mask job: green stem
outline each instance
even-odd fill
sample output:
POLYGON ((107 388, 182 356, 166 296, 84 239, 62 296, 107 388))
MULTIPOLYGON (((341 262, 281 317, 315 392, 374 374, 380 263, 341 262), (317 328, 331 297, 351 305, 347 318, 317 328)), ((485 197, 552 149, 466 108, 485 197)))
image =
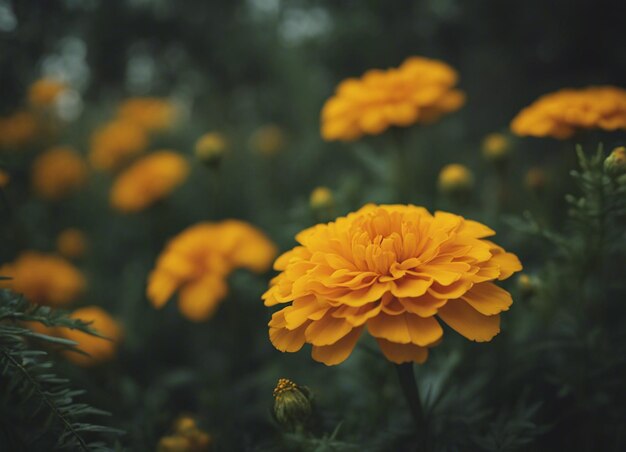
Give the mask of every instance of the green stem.
POLYGON ((421 402, 418 388, 415 379, 413 363, 396 364, 395 366, 401 387, 415 424, 418 438, 418 451, 423 452, 427 452, 431 449, 429 445, 430 441, 429 435, 428 425, 421 402))

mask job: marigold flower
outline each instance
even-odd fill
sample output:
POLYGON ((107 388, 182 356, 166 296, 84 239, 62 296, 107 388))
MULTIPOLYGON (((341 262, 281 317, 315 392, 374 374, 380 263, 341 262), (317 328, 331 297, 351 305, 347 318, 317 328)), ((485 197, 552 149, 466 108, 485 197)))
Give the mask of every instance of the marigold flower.
POLYGON ((36 158, 33 164, 31 174, 31 180, 33 188, 36 194, 42 198, 50 200, 58 200, 66 196, 80 188, 86 183, 87 177, 87 166, 84 160, 76 151, 69 147, 60 146, 52 148, 41 154, 36 158))
POLYGON ((98 170, 112 170, 117 169, 131 158, 143 152, 146 148, 148 144, 148 137, 145 129, 129 121, 117 120, 108 123, 97 129, 93 134, 91 138, 91 147, 89 157, 91 165, 98 170))
POLYGON ((67 85, 61 81, 50 78, 43 78, 36 81, 29 87, 28 94, 28 100, 31 105, 35 107, 42 108, 48 107, 52 105, 61 93, 62 94, 67 88, 67 85))
POLYGON ((0 275, 10 277, 12 280, 0 281, 0 286, 8 287, 15 291, 24 295, 26 299, 34 303, 52 306, 64 306, 76 300, 83 291, 86 285, 85 280, 79 270, 63 258, 31 251, 25 251, 14 262, 0 267, 0 275))
POLYGON ((338 84, 335 95, 326 102, 321 113, 321 132, 324 139, 328 141, 338 140, 353 141, 364 135, 377 135, 392 126, 406 127, 418 122, 431 124, 445 114, 458 110, 464 103, 465 97, 462 92, 454 88, 458 79, 456 71, 441 61, 419 57, 409 57, 400 67, 386 70, 369 70, 360 79, 350 78, 338 84))
POLYGON ((211 435, 199 428, 196 422, 192 417, 184 416, 175 421, 173 435, 161 437, 157 447, 157 452, 200 452, 209 450, 213 440, 211 435))
POLYGON ((118 110, 118 117, 125 121, 131 122, 149 131, 154 132, 163 131, 172 127, 177 117, 178 112, 176 106, 168 100, 154 97, 138 97, 128 99, 121 103, 118 110))
POLYGON ((311 193, 309 200, 309 204, 312 209, 317 210, 322 209, 326 209, 332 206, 334 202, 334 199, 332 191, 326 187, 321 186, 314 189, 311 193))
POLYGON ((276 254, 276 247, 261 231, 244 222, 236 220, 227 220, 217 223, 202 223, 189 227, 171 240, 158 258, 155 269, 150 273, 146 295, 156 308, 160 308, 179 290, 179 308, 183 315, 193 321, 201 321, 209 318, 228 291, 226 279, 232 270, 239 268, 245 268, 258 273, 266 271, 270 266, 276 254))
POLYGON ((286 143, 285 134, 280 126, 273 124, 268 124, 257 129, 252 135, 250 139, 250 147, 256 152, 266 157, 270 157, 275 155, 282 151, 286 143))
POLYGON ((22 147, 32 142, 39 132, 39 125, 37 119, 31 112, 21 111, 6 117, 0 117, 0 148, 17 148, 22 147))
POLYGON ((436 317, 470 340, 481 342, 491 340, 499 331, 500 320, 499 313, 508 309, 512 302, 510 294, 494 284, 494 280, 504 280, 522 268, 518 258, 485 238, 495 233, 483 224, 449 213, 437 212, 433 215, 423 208, 411 205, 366 205, 358 211, 328 224, 320 224, 303 231, 295 237, 300 245, 280 256, 273 267, 282 272, 272 280, 270 288, 263 296, 266 306, 291 303, 273 315, 268 327, 270 340, 277 349, 284 352, 296 352, 306 343, 312 344, 312 358, 327 365, 339 364, 350 355, 364 328, 376 339, 385 357, 395 363, 414 361, 422 363, 427 359, 428 349, 441 341, 443 330, 436 317))
POLYGON ((460 164, 449 164, 444 167, 439 174, 438 185, 441 192, 447 194, 451 194, 468 191, 473 187, 474 179, 472 172, 465 166, 460 164))
POLYGON ((219 164, 228 148, 228 142, 225 136, 218 132, 208 132, 200 137, 196 142, 194 150, 195 156, 203 163, 209 166, 215 166, 219 164))
POLYGON ((496 163, 504 160, 509 156, 510 148, 510 141, 506 136, 500 133, 491 133, 484 137, 482 144, 482 152, 485 159, 496 163))
POLYGON ((542 96, 529 106, 523 109, 511 122, 511 129, 516 135, 525 136, 544 137, 548 136, 559 139, 568 139, 576 132, 585 129, 601 129, 611 131, 619 129, 626 129, 626 90, 611 86, 600 86, 580 89, 565 89, 542 96))
POLYGON ((74 228, 69 228, 62 231, 57 237, 56 244, 58 252, 63 256, 70 259, 74 259, 82 257, 84 255, 87 248, 87 239, 81 230, 74 228))
POLYGON ((156 202, 164 198, 185 181, 189 171, 189 166, 184 157, 172 151, 162 150, 151 154, 139 160, 120 174, 111 188, 110 197, 110 203, 116 209, 123 212, 136 212, 147 208, 156 202))

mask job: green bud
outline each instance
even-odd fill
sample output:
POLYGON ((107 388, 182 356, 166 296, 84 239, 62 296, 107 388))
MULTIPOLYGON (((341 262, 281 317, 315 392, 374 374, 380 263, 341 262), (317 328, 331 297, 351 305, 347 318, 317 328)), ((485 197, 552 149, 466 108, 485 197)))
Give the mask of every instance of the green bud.
POLYGON ((278 423, 287 430, 292 432, 303 430, 312 416, 311 395, 307 388, 299 386, 288 379, 280 378, 273 392, 274 400, 274 406, 273 408, 274 416, 278 423))
POLYGON ((621 146, 614 149, 609 156, 605 159, 604 163, 604 167, 607 174, 617 177, 625 173, 626 173, 626 147, 621 146))

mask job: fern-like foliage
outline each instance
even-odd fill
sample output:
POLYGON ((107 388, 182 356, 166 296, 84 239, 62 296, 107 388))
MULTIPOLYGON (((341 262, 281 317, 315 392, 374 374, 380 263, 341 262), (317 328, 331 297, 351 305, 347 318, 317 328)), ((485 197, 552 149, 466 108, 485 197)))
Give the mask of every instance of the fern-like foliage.
POLYGON ((58 377, 53 372, 53 364, 46 351, 41 350, 40 346, 46 343, 53 346, 78 352, 73 341, 34 332, 24 326, 23 321, 39 322, 47 326, 74 328, 90 334, 97 334, 84 321, 68 318, 67 313, 46 307, 34 306, 7 290, 0 290, 0 449, 10 451, 48 451, 52 450, 95 451, 113 450, 100 439, 120 434, 118 430, 87 422, 94 416, 105 416, 110 414, 75 400, 83 391, 70 389, 68 379, 58 377))

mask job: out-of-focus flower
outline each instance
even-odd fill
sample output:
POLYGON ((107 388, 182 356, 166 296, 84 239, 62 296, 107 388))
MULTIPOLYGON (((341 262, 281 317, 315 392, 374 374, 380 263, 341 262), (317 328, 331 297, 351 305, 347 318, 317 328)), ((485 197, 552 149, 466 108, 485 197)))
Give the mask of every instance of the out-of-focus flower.
POLYGON ((179 294, 179 308, 183 315, 193 321, 201 321, 209 318, 228 291, 226 279, 233 269, 244 268, 260 273, 268 270, 277 252, 274 244, 259 230, 245 222, 234 220, 227 220, 219 223, 201 223, 188 228, 172 239, 158 258, 155 269, 150 274, 147 290, 147 296, 156 308, 161 308, 178 290, 179 294))
POLYGON ((86 285, 85 280, 79 270, 70 263, 62 258, 31 251, 25 251, 14 262, 0 267, 0 275, 10 277, 12 280, 0 281, 0 286, 8 287, 15 291, 24 295, 26 299, 34 303, 52 306, 64 306, 76 300, 82 293, 86 285))
POLYGON ((50 78, 43 78, 36 81, 29 87, 28 94, 28 101, 33 107, 42 108, 50 107, 56 100, 60 94, 67 90, 67 85, 61 81, 50 78))
POLYGON ((204 164, 211 167, 218 166, 228 148, 228 142, 224 135, 218 132, 210 132, 201 136, 196 142, 194 150, 195 156, 204 164))
POLYGON ((116 120, 103 125, 94 132, 91 138, 91 147, 89 157, 91 165, 98 170, 113 170, 117 169, 131 158, 143 152, 146 148, 148 144, 148 137, 144 128, 128 121, 116 120))
POLYGON ((273 124, 268 124, 257 129, 252 135, 250 139, 250 147, 256 152, 266 157, 274 156, 284 149, 286 143, 285 134, 280 126, 273 124))
POLYGON ((173 151, 163 150, 151 154, 139 160, 120 174, 111 188, 110 197, 110 204, 116 209, 123 212, 134 212, 143 210, 169 195, 173 190, 184 182, 189 172, 189 166, 185 158, 173 151))
POLYGON ((449 164, 442 169, 439 175, 438 182, 438 186, 441 192, 445 194, 453 194, 466 193, 472 189, 474 184, 474 178, 472 173, 466 166, 459 164, 449 164))
POLYGON ((462 92, 454 88, 458 78, 456 71, 441 61, 418 57, 409 57, 400 67, 386 70, 369 70, 359 79, 354 78, 346 79, 338 85, 335 95, 326 102, 321 113, 321 136, 328 141, 353 141, 364 135, 377 135, 392 126, 406 127, 416 123, 432 123, 445 114, 458 110, 464 103, 465 97, 462 92))
POLYGON ((173 434, 165 437, 161 438, 157 447, 157 452, 201 452, 209 450, 212 443, 212 437, 207 433, 199 428, 196 422, 192 417, 184 416, 175 421, 173 434))
POLYGON ((84 160, 76 151, 69 147, 60 146, 48 150, 38 156, 33 163, 31 177, 32 186, 36 194, 42 198, 50 200, 58 200, 83 187, 87 179, 87 166, 84 160))
POLYGON ((274 416, 278 423, 289 431, 293 432, 301 430, 305 427, 312 415, 311 395, 308 389, 299 386, 292 381, 284 378, 280 378, 273 392, 274 400, 273 410, 274 416))
POLYGON ((544 137, 548 136, 559 139, 566 139, 572 137, 576 131, 587 129, 601 129, 611 131, 619 129, 626 129, 626 90, 611 86, 602 86, 579 89, 565 89, 542 96, 529 106, 523 109, 511 122, 511 129, 516 135, 525 136, 544 137))
POLYGON ((10 176, 8 172, 4 170, 0 169, 0 189, 3 188, 4 188, 9 184, 10 180, 10 176))
POLYGON ((87 246, 87 240, 84 233, 80 230, 75 228, 69 228, 62 231, 57 237, 56 244, 58 252, 63 256, 70 259, 76 259, 84 256, 87 246))
POLYGON ((6 117, 0 117, 0 148, 10 149, 13 148, 19 148, 31 143, 38 134, 40 128, 37 119, 32 113, 25 111, 20 111, 6 117))
POLYGON ((548 176, 545 171, 545 170, 540 167, 531 167, 526 173, 524 179, 524 184, 526 188, 530 191, 538 193, 542 191, 546 186, 548 182, 548 176))
POLYGON ((619 176, 626 173, 626 147, 622 146, 615 148, 607 158, 605 159, 604 164, 605 171, 609 174, 613 176, 619 176))
POLYGON ((494 231, 480 223, 450 213, 436 212, 433 216, 424 208, 411 205, 367 205, 356 212, 327 224, 320 224, 303 231, 295 237, 300 245, 280 256, 273 267, 282 272, 272 280, 270 289, 262 296, 267 306, 290 303, 287 307, 273 314, 269 327, 270 341, 282 352, 296 352, 306 343, 312 344, 312 358, 328 365, 339 364, 350 355, 364 328, 375 338, 387 359, 395 363, 414 361, 421 363, 427 359, 428 350, 442 339, 443 331, 436 317, 470 340, 481 342, 491 340, 500 330, 500 312, 508 310, 512 302, 510 294, 493 283, 497 280, 504 280, 522 268, 518 258, 485 238, 493 235, 494 231))
POLYGON ((176 106, 171 101, 164 99, 152 97, 139 97, 128 99, 121 103, 118 110, 118 117, 125 121, 131 122, 151 132, 157 132, 166 130, 171 128, 177 119, 178 113, 176 106))
POLYGON ((482 152, 485 159, 497 163, 506 160, 510 153, 510 148, 511 148, 509 139, 503 134, 499 133, 491 133, 484 138, 482 144, 482 152))
POLYGON ((517 285, 520 291, 523 296, 529 296, 535 292, 537 284, 534 277, 532 277, 525 273, 523 273, 518 276, 517 281, 517 285))
POLYGON ((314 210, 327 209, 333 205, 334 201, 333 193, 330 189, 326 187, 321 186, 314 189, 311 193, 309 201, 310 207, 314 210))

